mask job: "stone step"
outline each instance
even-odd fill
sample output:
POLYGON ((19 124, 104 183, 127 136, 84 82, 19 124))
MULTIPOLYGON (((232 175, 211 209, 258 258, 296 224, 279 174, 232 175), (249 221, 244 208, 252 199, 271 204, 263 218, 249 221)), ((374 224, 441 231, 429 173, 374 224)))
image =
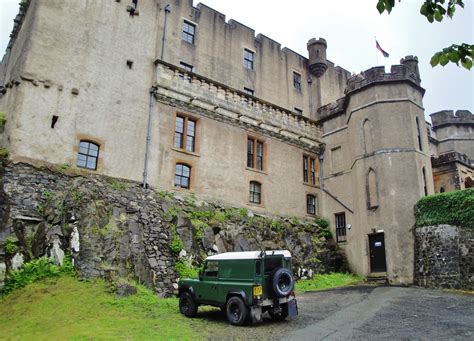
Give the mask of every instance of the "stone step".
POLYGON ((372 273, 367 276, 367 281, 370 283, 384 284, 388 284, 388 279, 386 273, 372 273))

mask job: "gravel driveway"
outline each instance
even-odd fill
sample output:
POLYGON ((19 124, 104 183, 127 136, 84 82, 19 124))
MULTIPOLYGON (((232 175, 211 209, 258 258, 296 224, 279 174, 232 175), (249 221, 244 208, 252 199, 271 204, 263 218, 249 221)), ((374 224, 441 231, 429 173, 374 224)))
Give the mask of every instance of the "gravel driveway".
POLYGON ((268 339, 281 340, 343 340, 348 339, 363 340, 406 339, 429 340, 474 340, 474 295, 464 295, 412 287, 377 287, 359 286, 298 295, 299 316, 282 322, 273 322, 267 315, 262 324, 239 327, 229 326, 223 313, 215 309, 199 312, 198 317, 208 321, 209 340, 264 340, 268 339))

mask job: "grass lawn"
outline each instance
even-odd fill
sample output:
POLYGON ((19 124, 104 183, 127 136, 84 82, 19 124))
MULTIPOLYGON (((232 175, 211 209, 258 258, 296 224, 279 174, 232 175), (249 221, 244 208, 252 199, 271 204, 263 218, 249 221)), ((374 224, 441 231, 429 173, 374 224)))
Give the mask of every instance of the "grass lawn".
POLYGON ((358 284, 363 282, 363 278, 352 274, 342 273, 331 273, 329 274, 318 274, 314 275, 312 279, 302 280, 297 281, 295 287, 295 291, 299 293, 303 293, 309 291, 313 291, 333 288, 345 286, 358 284))
POLYGON ((205 338, 205 326, 208 322, 204 319, 187 319, 178 312, 178 302, 176 298, 163 299, 159 298, 147 289, 140 287, 137 295, 124 298, 117 298, 113 295, 108 293, 104 281, 89 282, 81 281, 69 276, 64 276, 57 278, 44 280, 31 284, 24 288, 15 291, 0 300, 0 339, 5 340, 146 340, 181 340, 205 338))

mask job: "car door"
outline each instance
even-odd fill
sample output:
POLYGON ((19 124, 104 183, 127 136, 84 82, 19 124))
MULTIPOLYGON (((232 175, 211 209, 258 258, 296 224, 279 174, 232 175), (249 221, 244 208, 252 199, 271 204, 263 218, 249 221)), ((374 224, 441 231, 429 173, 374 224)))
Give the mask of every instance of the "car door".
POLYGON ((219 263, 218 261, 210 260, 205 263, 204 270, 200 277, 199 285, 199 289, 197 291, 197 297, 198 301, 203 302, 214 304, 218 303, 218 281, 219 263))

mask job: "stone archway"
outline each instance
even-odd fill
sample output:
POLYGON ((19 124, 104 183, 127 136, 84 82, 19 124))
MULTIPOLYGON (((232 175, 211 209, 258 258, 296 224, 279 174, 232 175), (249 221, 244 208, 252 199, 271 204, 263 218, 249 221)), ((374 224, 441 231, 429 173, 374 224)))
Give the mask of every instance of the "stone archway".
POLYGON ((464 186, 466 189, 469 188, 474 188, 474 180, 470 177, 466 177, 464 181, 464 186))

